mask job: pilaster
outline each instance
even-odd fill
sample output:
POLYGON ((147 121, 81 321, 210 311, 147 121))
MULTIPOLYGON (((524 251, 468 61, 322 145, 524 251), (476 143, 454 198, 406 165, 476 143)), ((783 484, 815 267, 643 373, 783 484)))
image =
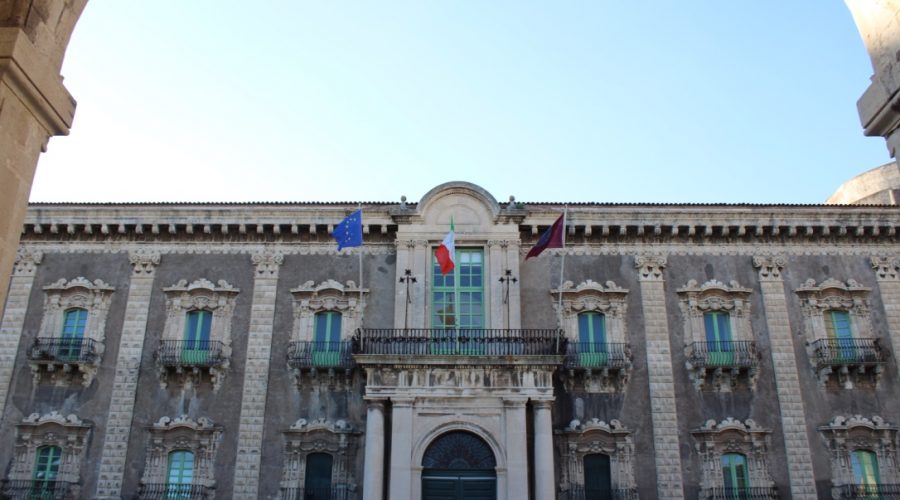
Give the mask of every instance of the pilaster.
POLYGON ((238 451, 235 469, 234 486, 234 498, 253 500, 258 498, 260 463, 269 369, 274 320, 276 293, 279 270, 284 258, 280 253, 264 252, 253 255, 251 259, 255 267, 254 284, 248 335, 247 356, 245 366, 238 435, 238 451))
POLYGON ((806 419, 792 337, 782 272, 786 262, 782 256, 753 256, 753 264, 758 270, 776 384, 786 451, 791 499, 813 499, 817 496, 811 458, 811 454, 806 425, 806 419))
POLYGON ((551 409, 551 400, 538 400, 532 402, 534 414, 534 456, 535 498, 544 499, 554 499, 556 486, 555 481, 556 476, 554 468, 553 435, 551 409))
POLYGON ((898 376, 900 376, 900 356, 896 355, 900 352, 900 256, 887 256, 885 257, 871 257, 871 263, 875 272, 880 291, 882 302, 885 312, 888 329, 887 336, 890 340, 895 357, 895 361, 898 365, 898 376))
POLYGON ((0 421, 4 415, 6 399, 8 395, 16 357, 19 347, 24 323, 37 266, 42 261, 43 255, 40 251, 36 251, 25 248, 19 248, 15 256, 13 272, 9 285, 6 306, 0 325, 0 421))
POLYGON ((385 458, 384 439, 384 402, 380 400, 368 400, 365 441, 364 469, 363 500, 382 500, 383 494, 384 462, 385 458))
POLYGON ((647 359, 651 404, 651 414, 655 449, 654 453, 657 477, 658 499, 683 499, 683 483, 671 354, 665 298, 663 270, 668 260, 662 255, 640 255, 635 258, 635 264, 638 270, 647 349, 647 359))
POLYGON ((128 256, 133 269, 130 282, 124 320, 117 357, 109 412, 106 421, 104 439, 100 460, 100 472, 96 499, 121 499, 123 477, 134 410, 135 398, 142 356, 150 302, 156 269, 160 261, 160 253, 148 251, 135 251, 128 256))
POLYGON ((412 473, 411 469, 412 451, 413 407, 414 400, 410 398, 392 398, 392 421, 389 495, 391 500, 406 500, 412 497, 412 473))
POLYGON ((522 398, 504 399, 505 413, 504 418, 507 452, 507 500, 513 500, 529 498, 528 466, 526 424, 526 400, 522 398))

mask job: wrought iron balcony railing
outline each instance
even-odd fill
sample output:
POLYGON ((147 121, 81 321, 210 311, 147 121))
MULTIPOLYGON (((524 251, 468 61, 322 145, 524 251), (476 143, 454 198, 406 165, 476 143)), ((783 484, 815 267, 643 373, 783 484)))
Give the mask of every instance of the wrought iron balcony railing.
POLYGON ((629 345, 624 343, 578 342, 568 342, 566 362, 566 368, 571 369, 624 369, 630 365, 629 345))
POLYGON ((888 500, 896 500, 900 499, 900 484, 879 484, 875 485, 844 485, 837 487, 839 494, 839 498, 844 499, 888 500))
POLYGON ((13 500, 26 499, 67 500, 73 497, 74 493, 73 489, 77 484, 61 481, 22 480, 4 480, 2 488, 2 498, 7 498, 13 500))
POLYGON ((137 498, 144 500, 201 500, 212 497, 213 493, 213 489, 207 486, 191 484, 151 483, 141 485, 137 498))
POLYGON ((285 488, 281 488, 281 498, 284 500, 350 500, 354 497, 347 484, 336 484, 330 487, 285 488))
POLYGON ((831 338, 816 340, 811 344, 814 350, 817 368, 822 368, 830 366, 855 365, 878 365, 886 363, 886 356, 884 350, 879 343, 878 339, 850 338, 846 339, 838 339, 831 338))
POLYGON ((212 367, 220 365, 225 362, 224 351, 224 344, 219 341, 193 341, 171 340, 161 340, 156 355, 159 365, 166 367, 212 367))
POLYGON ((569 487, 567 498, 569 500, 590 500, 600 498, 615 500, 640 500, 636 488, 598 489, 591 489, 579 484, 574 484, 569 487))
POLYGON ((689 346, 688 363, 697 368, 754 368, 758 367, 760 357, 754 341, 702 341, 693 343, 689 346))
POLYGON ((700 495, 700 499, 715 500, 758 500, 779 499, 777 487, 771 487, 754 487, 732 488, 726 488, 722 487, 703 490, 700 495))
POLYGON ((351 343, 347 341, 326 342, 322 341, 295 341, 289 343, 287 355, 288 365, 293 368, 305 369, 324 368, 333 368, 350 369, 353 365, 353 359, 351 353, 351 343))
POLYGON ((561 330, 519 329, 460 329, 359 329, 353 340, 353 353, 368 355, 424 355, 447 356, 559 356, 566 354, 566 341, 561 330))
POLYGON ((93 339, 83 338, 49 338, 37 337, 33 342, 27 354, 29 360, 39 362, 76 363, 94 363, 97 359, 97 349, 96 343, 93 339))

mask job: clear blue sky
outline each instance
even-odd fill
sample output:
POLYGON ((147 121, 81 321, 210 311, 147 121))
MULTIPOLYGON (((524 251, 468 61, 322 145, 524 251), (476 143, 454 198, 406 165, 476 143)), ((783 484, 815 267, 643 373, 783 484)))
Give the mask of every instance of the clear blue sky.
POLYGON ((522 201, 822 203, 845 179, 889 161, 883 139, 863 137, 855 105, 873 71, 848 9, 840 0, 640 2, 620 1, 269 1, 155 0, 151 2, 91 0, 74 32, 63 69, 67 87, 79 103, 71 136, 52 139, 38 166, 32 201, 395 201, 405 194, 412 202, 439 183, 461 179, 481 185, 503 202, 512 194, 522 201))

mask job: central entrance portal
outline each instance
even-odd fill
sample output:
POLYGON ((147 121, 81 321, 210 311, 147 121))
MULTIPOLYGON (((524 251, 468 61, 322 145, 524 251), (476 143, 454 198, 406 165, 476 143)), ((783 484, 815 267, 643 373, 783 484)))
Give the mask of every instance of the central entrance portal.
POLYGON ((422 485, 422 500, 496 500, 496 462, 493 452, 484 440, 471 433, 463 431, 453 431, 442 435, 433 441, 426 450, 423 460, 422 485))

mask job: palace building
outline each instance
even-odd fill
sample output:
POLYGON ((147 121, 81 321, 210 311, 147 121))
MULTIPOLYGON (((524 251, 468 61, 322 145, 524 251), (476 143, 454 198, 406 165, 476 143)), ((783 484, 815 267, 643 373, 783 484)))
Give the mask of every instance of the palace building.
POLYGON ((7 498, 386 500, 900 498, 900 251, 896 205, 640 204, 503 202, 473 183, 452 182, 436 186, 414 203, 38 203, 28 209, 0 328, 0 464, 2 492, 7 498), (362 245, 339 250, 331 232, 361 207, 362 245), (526 260, 526 255, 565 212, 564 245, 526 260), (436 255, 453 222, 453 269, 443 274, 436 255))

